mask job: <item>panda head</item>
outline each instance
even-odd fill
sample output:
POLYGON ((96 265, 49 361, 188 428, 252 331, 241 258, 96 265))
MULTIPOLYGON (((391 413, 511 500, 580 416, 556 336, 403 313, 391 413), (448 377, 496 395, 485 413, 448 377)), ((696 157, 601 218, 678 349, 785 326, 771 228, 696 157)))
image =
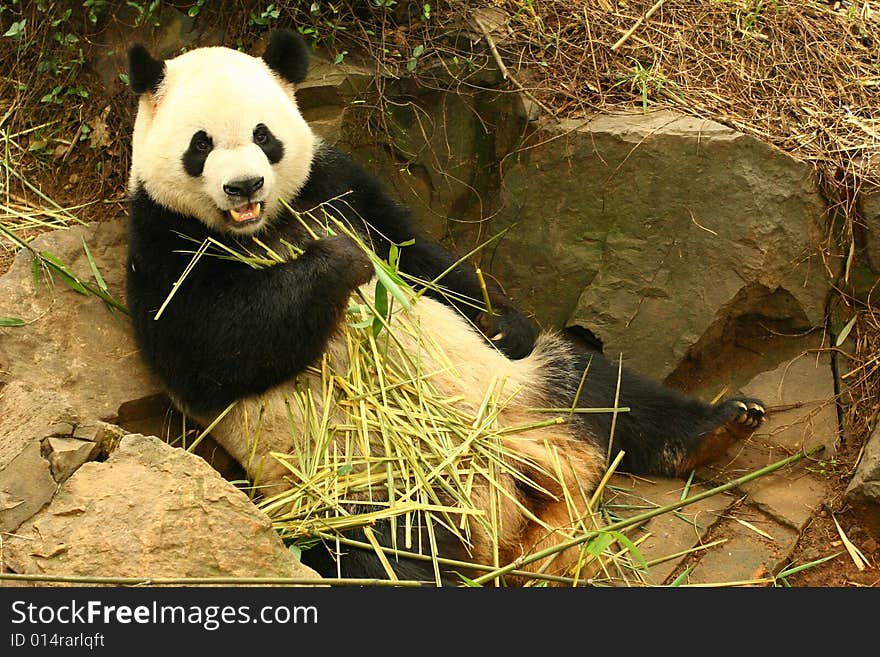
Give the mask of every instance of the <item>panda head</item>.
POLYGON ((255 234, 284 210, 280 199, 293 199, 308 178, 316 139, 299 111, 294 95, 294 86, 305 78, 308 61, 307 46, 295 32, 280 29, 272 34, 263 57, 255 57, 224 47, 201 47, 165 61, 154 59, 143 45, 133 45, 128 52, 130 86, 140 97, 132 141, 132 161, 129 188, 132 193, 142 187, 155 202, 179 213, 195 217, 218 233, 255 234))

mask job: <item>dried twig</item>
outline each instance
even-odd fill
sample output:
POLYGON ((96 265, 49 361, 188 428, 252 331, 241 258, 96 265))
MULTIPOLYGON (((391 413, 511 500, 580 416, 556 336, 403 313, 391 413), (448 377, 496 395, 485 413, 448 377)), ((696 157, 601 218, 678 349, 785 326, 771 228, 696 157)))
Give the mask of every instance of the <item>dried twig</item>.
POLYGON ((645 15, 638 19, 634 25, 613 45, 611 47, 611 51, 616 51, 638 28, 641 24, 647 20, 663 5, 666 0, 658 0, 648 11, 645 15))

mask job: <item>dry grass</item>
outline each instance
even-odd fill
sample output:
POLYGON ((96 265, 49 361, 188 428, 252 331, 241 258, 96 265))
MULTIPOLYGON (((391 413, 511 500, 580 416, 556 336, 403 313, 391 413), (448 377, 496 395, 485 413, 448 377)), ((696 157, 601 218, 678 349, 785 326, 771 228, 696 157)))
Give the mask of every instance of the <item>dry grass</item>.
POLYGON ((846 385, 843 394, 843 399, 846 410, 845 424, 855 436, 864 436, 876 426, 880 415, 880 314, 874 305, 867 303, 865 309, 859 313, 859 320, 855 326, 855 334, 852 338, 853 353, 849 355, 849 370, 840 376, 846 385))

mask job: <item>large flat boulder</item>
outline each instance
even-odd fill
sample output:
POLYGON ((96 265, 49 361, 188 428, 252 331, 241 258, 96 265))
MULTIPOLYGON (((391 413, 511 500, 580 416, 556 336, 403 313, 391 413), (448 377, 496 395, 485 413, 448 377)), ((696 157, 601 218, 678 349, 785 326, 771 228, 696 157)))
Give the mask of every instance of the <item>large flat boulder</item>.
POLYGON ((796 160, 758 140, 711 121, 664 111, 633 115, 600 116, 585 122, 566 121, 539 129, 502 173, 502 206, 491 225, 491 234, 510 227, 492 261, 494 271, 507 285, 509 292, 547 327, 582 326, 602 340, 606 353, 658 379, 669 376, 693 347, 736 317, 763 318, 801 329, 821 325, 829 280, 819 253, 826 205, 814 184, 809 165, 796 160))

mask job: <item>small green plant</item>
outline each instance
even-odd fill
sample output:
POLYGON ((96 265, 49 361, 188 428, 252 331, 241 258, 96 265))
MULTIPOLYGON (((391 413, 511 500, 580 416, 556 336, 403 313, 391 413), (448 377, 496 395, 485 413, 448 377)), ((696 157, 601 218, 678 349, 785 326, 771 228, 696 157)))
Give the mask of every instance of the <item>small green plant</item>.
MULTIPOLYGON (((36 72, 43 75, 49 88, 40 98, 41 103, 63 105, 69 98, 88 98, 89 94, 87 88, 77 83, 78 75, 85 62, 85 56, 75 29, 70 22, 73 9, 69 8, 55 15, 49 14, 48 33, 55 47, 44 47, 36 64, 36 72)), ((49 12, 52 7, 48 7, 43 10, 49 12)), ((25 49, 33 44, 21 46, 25 49)), ((96 6, 90 9, 97 10, 96 6)))
POLYGON ((417 68, 419 60, 425 49, 423 45, 419 44, 413 49, 412 54, 406 65, 407 70, 413 71, 417 68))
POLYGON ((50 103, 62 105, 68 97, 73 96, 84 98, 88 98, 89 94, 88 90, 80 86, 72 87, 68 87, 64 85, 57 85, 40 99, 40 103, 50 103))
POLYGON ((8 30, 2 36, 18 40, 24 35, 27 19, 23 19, 12 23, 8 30))
MULTIPOLYGON (((323 45, 332 48, 336 40, 336 33, 347 30, 347 28, 340 20, 341 4, 332 2, 313 2, 309 7, 309 13, 312 21, 297 27, 300 34, 310 39, 316 45, 323 45)), ((337 63, 341 63, 340 54, 344 57, 348 53, 344 52, 336 55, 337 63)))
POLYGON ((137 17, 135 23, 138 26, 149 23, 155 26, 159 25, 158 12, 161 4, 161 0, 153 0, 149 3, 128 1, 126 5, 134 9, 137 13, 137 17))
POLYGON ((814 464, 805 468, 809 471, 824 476, 830 476, 840 473, 838 468, 839 464, 838 459, 831 459, 820 459, 813 462, 814 464))
POLYGON ((629 73, 611 87, 614 88, 628 83, 630 91, 640 98, 643 111, 647 111, 649 103, 660 94, 665 86, 674 86, 674 84, 653 67, 647 68, 637 60, 633 59, 634 64, 629 73))
MULTIPOLYGON (((736 16, 737 29, 745 36, 754 33, 758 23, 765 8, 765 4, 764 0, 746 0, 741 7, 737 9, 736 16)), ((770 3, 775 9, 778 5, 778 0, 770 0, 770 3)))
POLYGON ((200 12, 206 1, 207 0, 198 0, 195 4, 190 7, 187 12, 188 16, 193 18, 197 17, 200 12))
POLYGON ((252 12, 249 22, 250 26, 266 27, 275 22, 280 17, 280 9, 274 4, 270 4, 258 15, 252 12))
POLYGON ((83 7, 87 9, 87 16, 89 21, 93 24, 97 24, 110 1, 106 0, 84 0, 83 7))

